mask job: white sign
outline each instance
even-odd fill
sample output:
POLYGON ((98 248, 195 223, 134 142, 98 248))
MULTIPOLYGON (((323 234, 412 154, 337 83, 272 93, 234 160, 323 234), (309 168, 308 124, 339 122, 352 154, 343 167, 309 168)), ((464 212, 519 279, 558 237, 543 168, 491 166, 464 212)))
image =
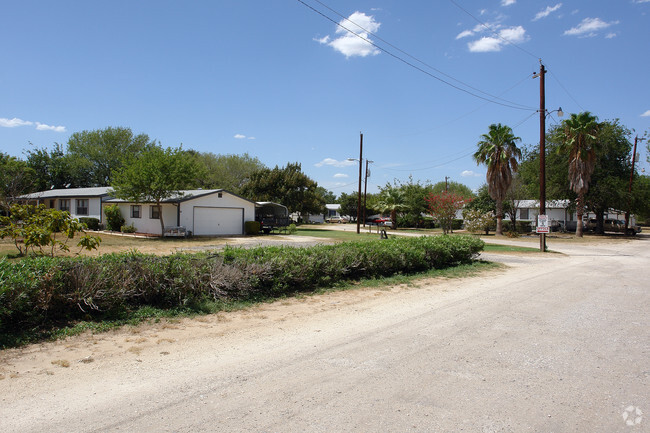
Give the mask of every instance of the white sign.
POLYGON ((549 233, 548 216, 546 215, 538 215, 536 233, 549 233))

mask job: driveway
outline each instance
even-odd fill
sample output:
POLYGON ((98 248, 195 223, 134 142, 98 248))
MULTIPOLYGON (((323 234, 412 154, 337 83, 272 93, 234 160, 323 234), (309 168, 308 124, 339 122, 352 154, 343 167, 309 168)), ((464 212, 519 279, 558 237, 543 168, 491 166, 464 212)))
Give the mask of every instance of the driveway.
POLYGON ((7 351, 0 355, 0 431, 5 432, 328 432, 337 431, 382 432, 650 432, 650 285, 650 244, 646 238, 616 243, 558 247, 562 254, 499 255, 509 266, 477 277, 423 281, 419 286, 355 290, 281 301, 245 311, 170 322, 7 351))

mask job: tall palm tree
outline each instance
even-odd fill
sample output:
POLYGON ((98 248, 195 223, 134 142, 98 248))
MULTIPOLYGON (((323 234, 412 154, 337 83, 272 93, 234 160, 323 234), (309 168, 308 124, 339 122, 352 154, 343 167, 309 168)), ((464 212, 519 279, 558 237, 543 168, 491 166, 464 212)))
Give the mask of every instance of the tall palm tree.
POLYGON ((377 205, 381 212, 390 212, 393 229, 397 230, 397 212, 400 212, 406 209, 406 200, 404 192, 400 189, 389 185, 381 191, 377 205))
POLYGON ((562 121, 562 137, 563 143, 559 150, 569 154, 569 165, 568 172, 570 188, 578 195, 576 210, 577 218, 576 237, 583 237, 582 219, 585 205, 584 197, 588 190, 591 177, 595 168, 598 127, 597 117, 586 111, 578 114, 571 114, 570 118, 562 121))
POLYGON ((485 164, 487 167, 487 172, 486 179, 490 196, 496 201, 496 212, 497 222, 496 235, 503 235, 502 221, 503 219, 503 202, 507 192, 511 184, 514 172, 518 171, 518 160, 521 159, 521 150, 517 147, 516 142, 521 140, 521 138, 514 136, 512 129, 499 123, 490 125, 488 133, 481 136, 481 140, 478 143, 478 149, 473 156, 477 164, 485 164))

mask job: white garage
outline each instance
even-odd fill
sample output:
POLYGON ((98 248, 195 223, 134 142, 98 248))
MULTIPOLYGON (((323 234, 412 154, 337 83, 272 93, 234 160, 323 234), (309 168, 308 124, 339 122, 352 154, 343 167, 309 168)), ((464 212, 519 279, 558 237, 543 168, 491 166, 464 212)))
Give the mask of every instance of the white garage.
POLYGON ((245 221, 255 221, 255 203, 251 201, 222 189, 216 190, 183 190, 173 197, 165 200, 161 204, 160 208, 153 203, 148 202, 136 203, 118 199, 110 199, 105 201, 104 206, 115 204, 119 207, 127 225, 133 225, 137 232, 158 235, 162 234, 160 220, 162 216, 166 234, 177 228, 182 228, 184 232, 199 236, 245 235, 245 221))
POLYGON ((199 236, 218 235, 240 235, 244 234, 244 208, 229 208, 200 206, 196 206, 192 208, 194 213, 193 220, 194 234, 199 236))

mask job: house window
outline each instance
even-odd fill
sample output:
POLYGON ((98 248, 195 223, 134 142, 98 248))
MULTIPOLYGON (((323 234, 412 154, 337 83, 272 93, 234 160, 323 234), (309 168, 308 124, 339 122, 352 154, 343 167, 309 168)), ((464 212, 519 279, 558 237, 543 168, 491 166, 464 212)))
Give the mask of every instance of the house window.
POLYGON ((79 215, 88 215, 88 204, 89 200, 87 199, 77 199, 76 202, 76 214, 79 215))
POLYGON ((141 218, 141 205, 131 205, 130 208, 130 214, 131 218, 141 218))
POLYGON ((69 212, 70 210, 70 200, 68 199, 61 199, 59 202, 59 210, 69 212))
POLYGON ((49 208, 55 209, 55 206, 56 200, 50 200, 49 203, 49 208))
POLYGON ((529 219, 529 209, 520 209, 520 219, 529 219))
POLYGON ((218 192, 218 198, 222 198, 223 196, 222 192, 218 192))
POLYGON ((160 207, 155 205, 151 205, 153 206, 150 206, 150 219, 160 219, 160 207))

